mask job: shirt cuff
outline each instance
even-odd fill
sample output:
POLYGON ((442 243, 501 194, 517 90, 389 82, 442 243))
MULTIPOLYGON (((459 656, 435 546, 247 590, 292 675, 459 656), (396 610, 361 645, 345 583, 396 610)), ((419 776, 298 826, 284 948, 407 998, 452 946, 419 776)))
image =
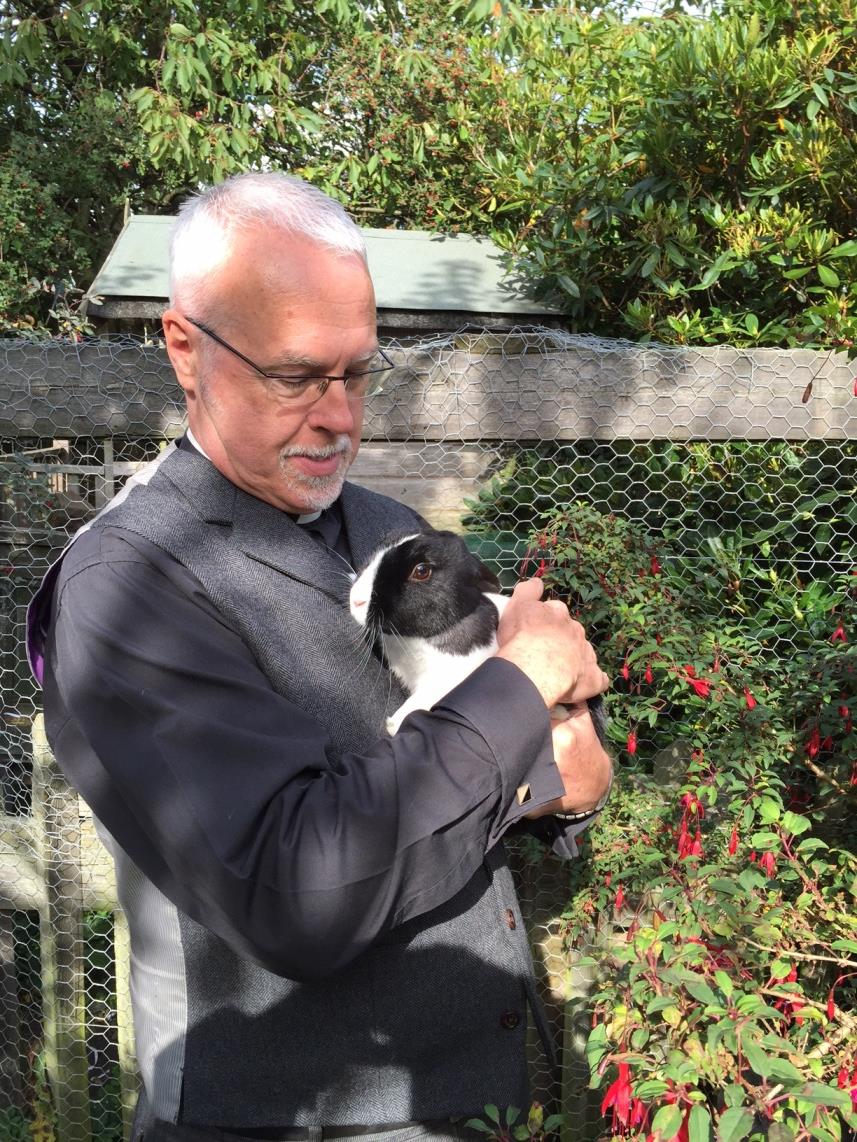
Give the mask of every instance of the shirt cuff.
POLYGON ((500 807, 489 835, 490 844, 495 843, 509 827, 534 810, 564 795, 564 786, 555 763, 549 713, 538 690, 518 667, 504 659, 491 657, 435 705, 437 712, 445 709, 468 721, 487 743, 499 768, 502 785, 500 807))

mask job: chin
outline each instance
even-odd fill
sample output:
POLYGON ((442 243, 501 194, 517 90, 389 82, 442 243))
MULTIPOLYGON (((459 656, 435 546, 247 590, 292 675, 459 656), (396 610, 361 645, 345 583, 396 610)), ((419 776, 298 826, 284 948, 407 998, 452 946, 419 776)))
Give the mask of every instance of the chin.
POLYGON ((288 490, 288 499, 293 506, 292 510, 297 509, 300 515, 324 510, 332 505, 340 496, 345 479, 344 475, 335 479, 329 478, 321 480, 292 481, 288 490))

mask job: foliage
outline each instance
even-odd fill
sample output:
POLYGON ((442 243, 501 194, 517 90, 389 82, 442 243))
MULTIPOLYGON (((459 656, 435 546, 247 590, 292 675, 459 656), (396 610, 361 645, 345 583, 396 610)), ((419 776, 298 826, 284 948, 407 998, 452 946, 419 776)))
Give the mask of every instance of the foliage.
POLYGON ((720 342, 741 345, 805 345, 853 348, 857 291, 854 166, 857 155, 857 83, 852 3, 784 5, 777 0, 737 0, 719 14, 619 21, 608 12, 595 17, 555 10, 520 19, 509 51, 513 120, 535 92, 546 110, 536 153, 520 148, 488 157, 489 182, 500 207, 522 206, 529 219, 509 239, 519 269, 545 295, 560 300, 576 329, 681 344, 720 342))
POLYGON ((489 1103, 484 1109, 484 1118, 472 1118, 466 1122, 465 1126, 486 1135, 490 1142, 541 1142, 546 1139, 555 1138, 562 1123, 562 1117, 556 1114, 545 1116, 543 1107, 538 1103, 534 1103, 526 1113, 512 1106, 502 1111, 496 1106, 489 1103))
POLYGON ((534 447, 510 450, 499 470, 468 503, 463 525, 477 533, 525 534, 534 520, 559 505, 581 498, 646 525, 651 533, 666 533, 681 550, 692 553, 711 545, 728 544, 732 552, 750 547, 762 531, 768 558, 785 563, 815 561, 836 566, 850 558, 857 518, 854 466, 857 448, 854 442, 792 441, 762 441, 684 442, 615 440, 608 443, 584 440, 566 445, 547 442, 534 447), (798 504, 801 510, 783 517, 782 503, 798 504))
POLYGON ((38 10, 16 0, 7 5, 10 34, 0 43, 0 149, 11 180, 0 185, 0 220, 35 237, 28 250, 14 244, 0 280, 0 309, 8 326, 49 321, 50 283, 87 282, 120 225, 123 208, 162 213, 199 184, 245 168, 270 166, 300 173, 344 200, 363 224, 489 233, 505 247, 520 276, 565 308, 575 329, 675 342, 850 347, 854 340, 857 255, 854 233, 857 84, 851 0, 728 0, 719 15, 640 17, 621 2, 602 7, 412 0, 406 4, 329 0, 316 5, 244 3, 152 5, 91 0, 38 10))
POLYGON ((550 512, 531 541, 545 583, 577 613, 618 676, 610 707, 612 737, 625 761, 611 803, 589 836, 592 860, 578 864, 576 891, 566 918, 570 943, 590 946, 598 975, 588 1052, 594 1086, 606 1086, 602 1108, 617 1136, 701 1141, 715 1134, 724 1142, 784 1129, 790 1138, 840 1139, 843 1122, 857 1126, 850 1099, 855 1080, 853 982, 857 974, 857 934, 854 930, 855 858, 840 847, 853 817, 855 784, 853 709, 857 655, 854 646, 856 585, 853 568, 816 587, 813 617, 787 641, 770 633, 790 621, 808 591, 798 576, 772 577, 759 541, 736 561, 727 548, 688 557, 684 549, 632 522, 579 502, 550 512))

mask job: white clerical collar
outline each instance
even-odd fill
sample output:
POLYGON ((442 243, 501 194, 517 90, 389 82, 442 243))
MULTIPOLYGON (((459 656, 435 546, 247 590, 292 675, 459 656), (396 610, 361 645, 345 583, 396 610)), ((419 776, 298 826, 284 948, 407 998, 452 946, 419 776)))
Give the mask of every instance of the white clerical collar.
MULTIPOLYGON (((198 441, 189 426, 185 432, 185 436, 191 445, 203 456, 211 462, 211 457, 207 454, 198 441)), ((322 513, 321 510, 293 517, 296 523, 303 525, 311 523, 319 519, 322 513)))
POLYGON ((185 430, 185 437, 190 443, 200 454, 213 463, 210 456, 205 451, 189 427, 185 430))

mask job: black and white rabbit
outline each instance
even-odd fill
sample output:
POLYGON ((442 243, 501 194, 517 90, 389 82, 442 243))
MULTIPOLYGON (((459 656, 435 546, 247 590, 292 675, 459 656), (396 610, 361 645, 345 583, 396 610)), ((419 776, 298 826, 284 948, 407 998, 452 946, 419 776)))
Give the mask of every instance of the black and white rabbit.
MULTIPOLYGON (((461 536, 447 531, 427 531, 390 540, 377 551, 357 575, 350 590, 351 615, 379 642, 389 666, 411 695, 387 721, 388 732, 395 733, 406 716, 417 709, 429 709, 497 649, 498 620, 510 598, 501 594, 501 585, 495 574, 470 552, 461 536)), ((601 696, 588 701, 599 740, 605 742, 605 714, 601 696)))

